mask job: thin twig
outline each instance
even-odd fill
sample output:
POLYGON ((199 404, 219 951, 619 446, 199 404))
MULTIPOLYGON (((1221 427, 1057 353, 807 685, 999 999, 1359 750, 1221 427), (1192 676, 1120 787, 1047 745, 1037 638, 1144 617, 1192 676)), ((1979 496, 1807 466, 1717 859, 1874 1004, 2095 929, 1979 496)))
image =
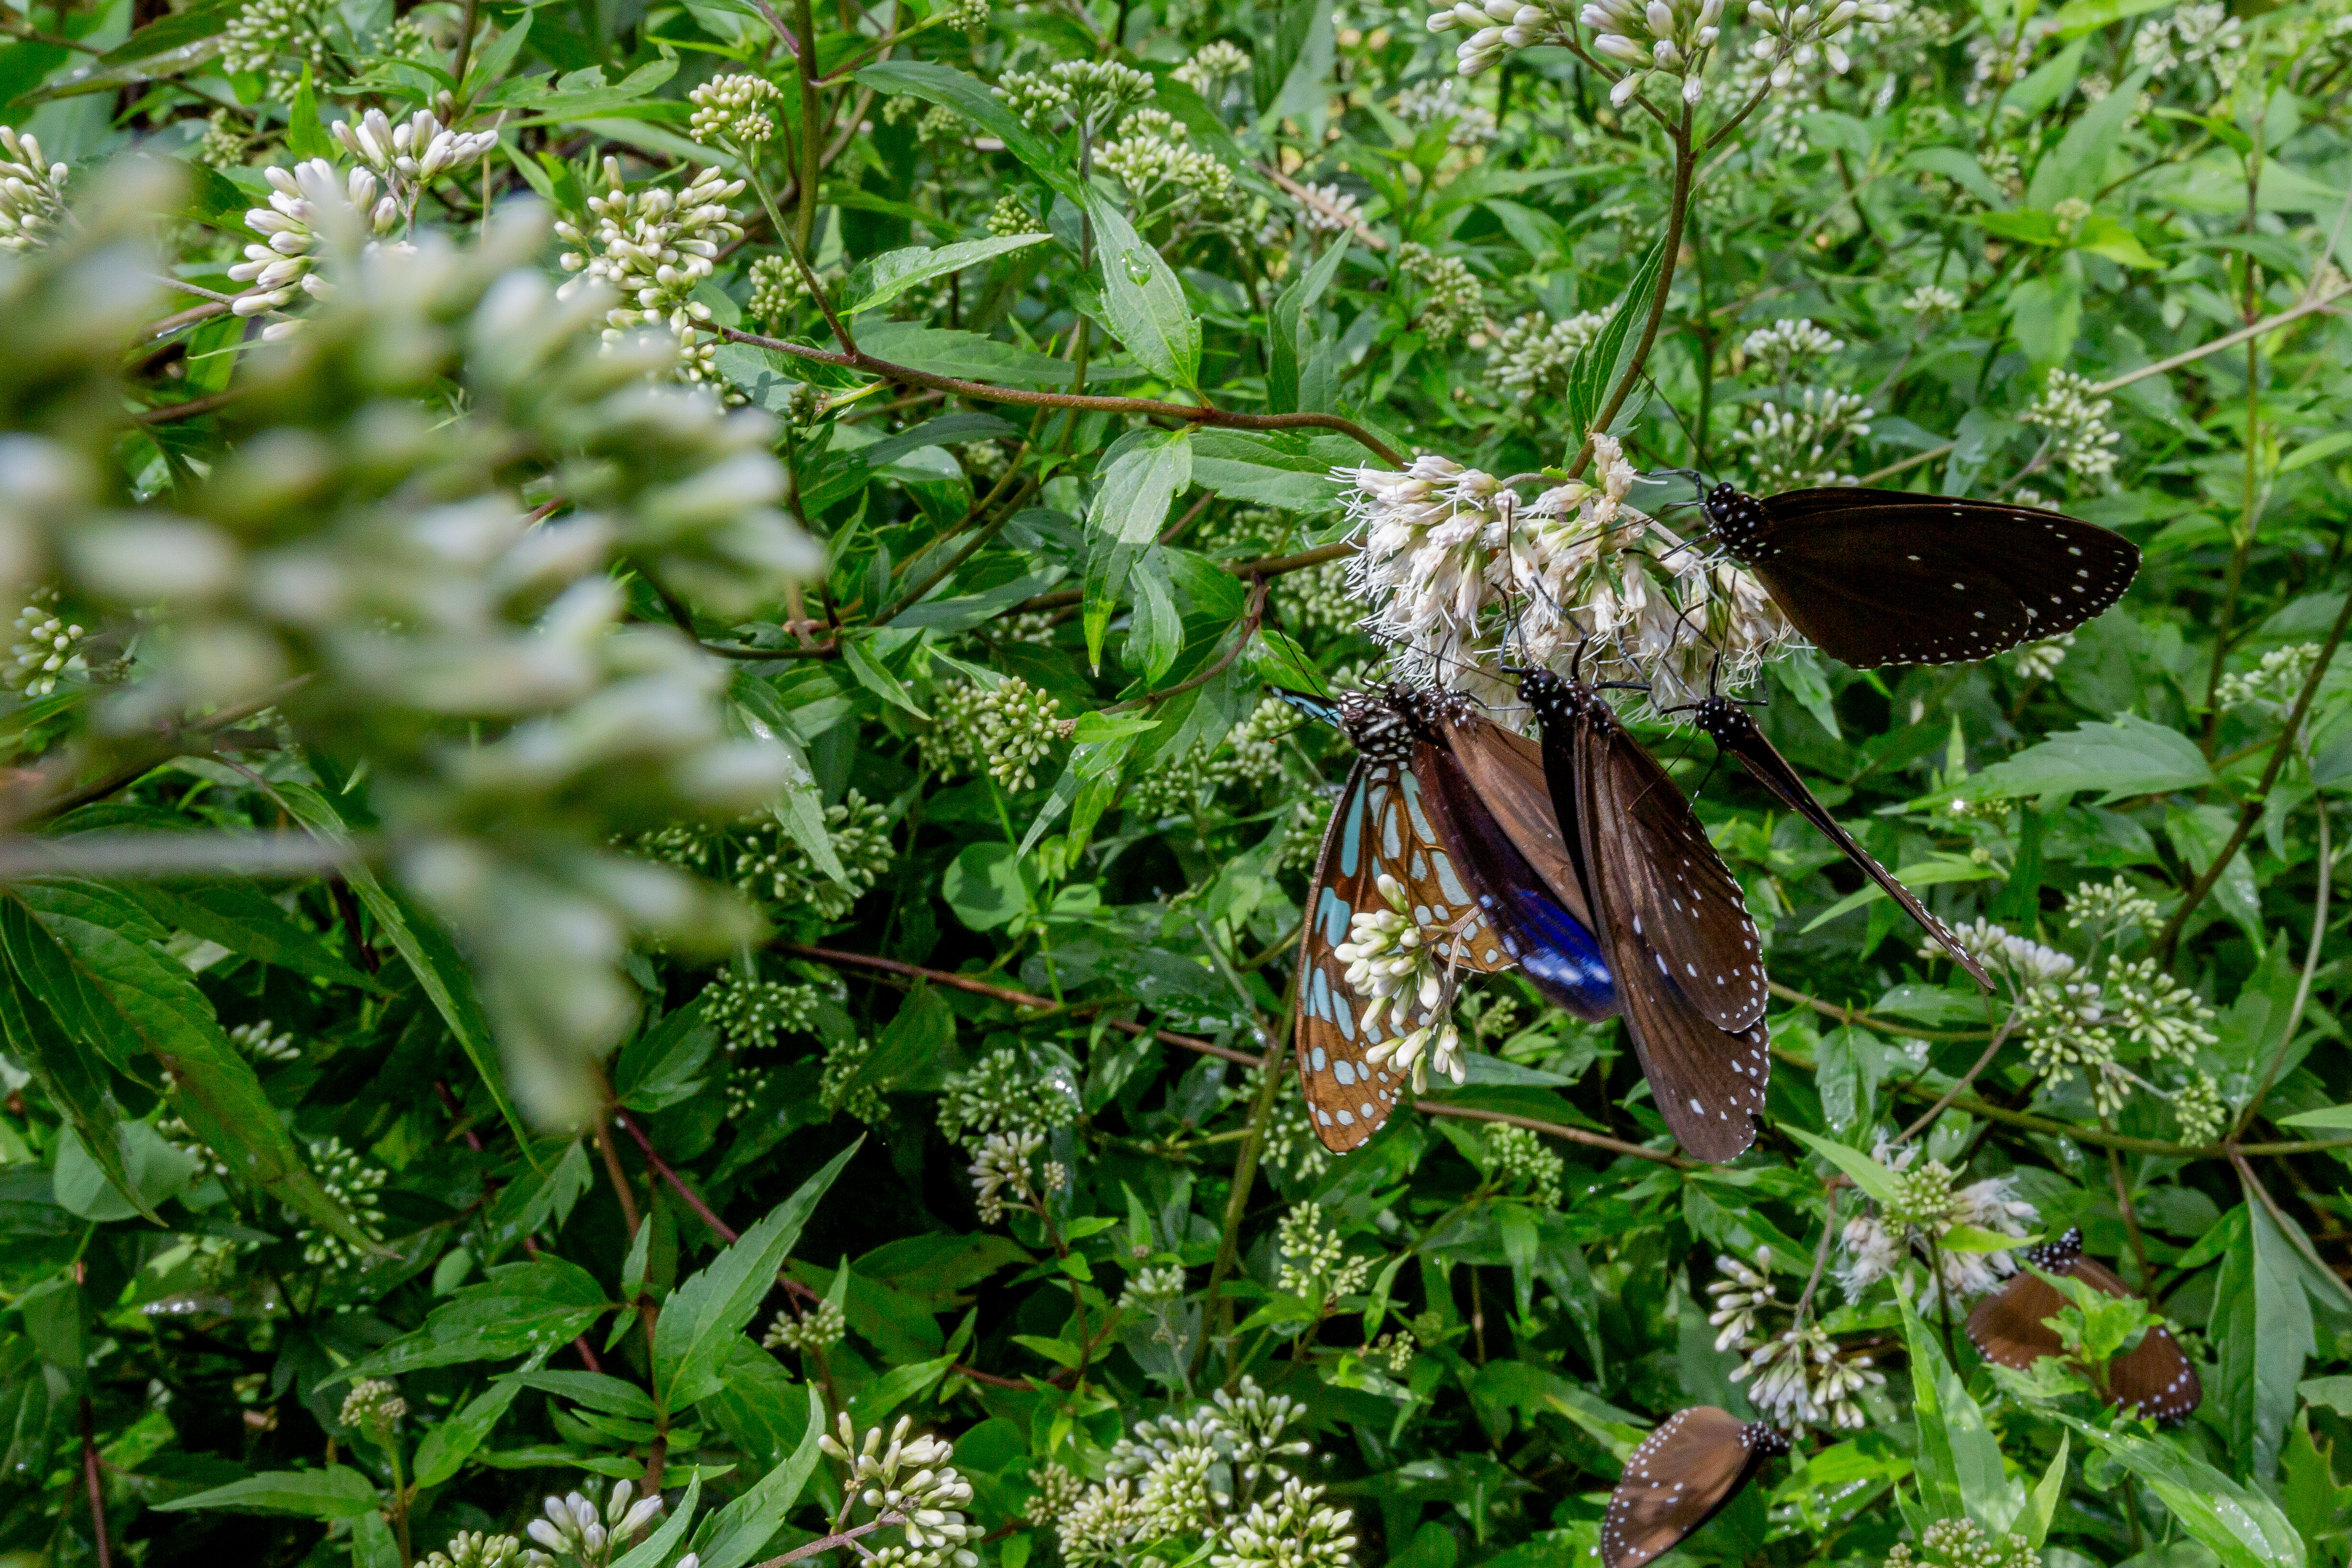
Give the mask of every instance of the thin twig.
POLYGON ((1657 1150, 1564 1124, 1486 1110, 1417 1099, 1414 1105, 1425 1115, 1496 1122, 1514 1126, 1615 1153, 1683 1169, 1700 1168, 1696 1163, 1667 1151, 1657 1150))
POLYGON ((1073 409, 1165 418, 1192 425, 1248 430, 1324 428, 1347 436, 1400 468, 1404 458, 1360 426, 1337 415, 1307 412, 1252 415, 1209 406, 1171 403, 1151 399, 1048 392, 1003 387, 921 371, 883 361, 863 351, 827 351, 719 326, 716 331, 727 341, 745 343, 842 368, 856 370, 906 384, 930 388, 973 399, 1036 407, 1073 409))
POLYGON ((93 1405, 86 1393, 79 1400, 79 1411, 85 1479, 90 1512, 96 1559, 99 1568, 111 1568, 111 1552, 105 1514, 105 1504, 100 1458, 95 1436, 93 1405))
POLYGON ((1848 1026, 1880 1031, 1904 1037, 1939 1042, 1967 1042, 1987 1037, 1977 1031, 1961 1032, 1925 1030, 1896 1021, 1882 1018, 1861 1010, 1843 1006, 1801 992, 1778 982, 1767 982, 1772 994, 1806 1006, 1848 1026))
MULTIPOLYGON (((869 968, 920 979, 1025 1007, 1055 1010, 1058 1005, 1048 998, 991 984, 966 975, 939 971, 887 958, 787 942, 772 942, 773 950, 819 961, 869 968)), ((1265 1058, 1202 1039, 1118 1019, 1108 1019, 1110 1025, 1132 1035, 1151 1037, 1182 1048, 1254 1067, 1264 1065, 1265 1058)))
POLYGON ((2318 808, 2318 837, 2315 903, 2311 932, 2295 996, 2274 1053, 2260 1087, 2246 1103, 2229 1133, 2234 1139, 2251 1123, 2276 1082, 2294 1041, 2311 994, 2326 930, 2331 888, 2332 857, 2328 813, 2325 795, 2316 795, 2314 803, 2318 808))
POLYGON ((1893 1143, 1898 1147, 1907 1142, 1937 1117, 1971 1086, 1978 1076, 1990 1065, 2016 1024, 2018 1014, 2014 1010, 1995 1033, 1981 1056, 1962 1078, 1958 1079, 1924 1113, 1898 1134, 1893 1143))
POLYGON ((1288 195, 1329 222, 1342 224, 1350 230, 1354 240, 1377 252, 1385 252, 1389 247, 1387 240, 1366 226, 1360 213, 1339 205, 1293 179, 1270 163, 1260 163, 1257 167, 1268 178, 1288 195))
POLYGON ((182 402, 162 405, 135 412, 131 416, 142 425, 153 426, 197 417, 212 413, 242 398, 249 389, 245 386, 236 386, 182 402))
POLYGON ((723 1242, 731 1244, 738 1239, 739 1233, 726 1224, 656 1152, 645 1132, 625 1112, 616 1111, 614 1119, 639 1146, 650 1167, 668 1183, 672 1188, 723 1242))
POLYGON ((1208 683, 1232 666, 1255 637, 1262 624, 1267 587, 1265 578, 1255 580, 1243 620, 1236 626, 1239 633, 1228 649, 1206 668, 1173 686, 1143 694, 1103 710, 1106 713, 1135 707, 1148 707, 1208 683))

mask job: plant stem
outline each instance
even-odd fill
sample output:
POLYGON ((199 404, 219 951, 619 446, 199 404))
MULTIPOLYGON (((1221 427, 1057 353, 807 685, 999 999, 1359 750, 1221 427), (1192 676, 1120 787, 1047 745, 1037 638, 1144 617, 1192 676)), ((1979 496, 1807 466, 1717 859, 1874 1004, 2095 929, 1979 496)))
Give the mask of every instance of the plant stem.
MULTIPOLYGON (((1198 1375, 1211 1341, 1231 1329, 1230 1303, 1222 1296, 1222 1286, 1235 1264, 1249 1194, 1254 1186, 1266 1128, 1271 1120, 1284 1076, 1276 1062, 1295 1017, 1297 973, 1295 969, 1285 993, 1276 1041, 1262 1064, 1261 1079, 1248 1120, 1249 1135, 1243 1141, 1236 1158, 1217 1252, 1205 1289, 1202 1337, 1194 1351, 1192 1372, 1198 1375)), ((1239 1366, 1229 1357, 1228 1376, 1239 1366)))
POLYGON ((1414 1105, 1423 1115, 1478 1121, 1515 1126, 1608 1152, 1682 1169, 1697 1169, 1696 1163, 1670 1152, 1653 1149, 1569 1125, 1508 1113, 1418 1099, 1414 1105))
POLYGON ((1675 150, 1675 165, 1668 221, 1656 287, 1633 356, 1595 418, 1590 430, 1581 433, 1582 446, 1566 471, 1571 479, 1581 474, 1591 459, 1593 434, 1606 432, 1638 380, 1656 341, 1673 285, 1692 190, 1696 162, 1691 139, 1693 107, 1685 104, 1679 123, 1670 129, 1675 150))
POLYGON ((724 1243, 732 1244, 740 1234, 726 1224, 656 1151, 642 1129, 624 1112, 615 1112, 615 1120, 637 1142, 650 1167, 666 1180, 678 1195, 724 1243))
POLYGON ((111 1568, 111 1552, 105 1513, 105 1504, 100 1458, 96 1442, 93 1405, 87 1393, 78 1400, 84 1476, 90 1514, 96 1561, 100 1568, 111 1568))
MULTIPOLYGON (((2262 815, 2267 797, 2294 746, 2290 742, 2274 746, 2259 783, 2241 810, 2240 817, 2231 836, 2182 899, 2151 949, 2160 966, 2169 967, 2186 920, 2210 892, 2262 815)), ((2288 742, 2298 734, 2320 684, 2352 621, 2352 593, 2346 599, 2283 727, 2282 735, 2288 742)))
POLYGON ((1991 1062, 2015 1025, 2017 1016, 2013 1011, 1995 1034, 1980 1057, 1963 1077, 1958 1080, 1918 1118, 1900 1133, 1894 1142, 1898 1146, 1907 1142, 1927 1126, 1968 1089, 1976 1079, 1991 1062))
POLYGON ((1252 430, 1324 428, 1348 436, 1393 466, 1403 467, 1403 457, 1353 422, 1335 415, 1311 412, 1251 415, 1203 405, 1176 404, 1141 398, 1090 395, 1001 387, 897 365, 860 351, 835 353, 722 327, 717 332, 728 341, 746 343, 839 367, 862 371, 909 385, 926 387, 979 400, 1040 407, 1087 410, 1171 419, 1185 424, 1252 430))
POLYGON ((820 152, 824 136, 824 123, 817 68, 817 50, 813 0, 795 0, 795 53, 799 81, 801 132, 798 148, 798 206, 793 232, 796 253, 805 257, 813 239, 821 173, 820 152))
POLYGON ((2318 808, 2318 834, 2314 913, 2311 932, 2296 994, 2276 1049, 2257 1091, 2252 1096, 2229 1131, 2233 1140, 2252 1122, 2279 1077, 2310 997, 2326 927, 2331 889, 2332 854, 2328 812, 2325 795, 2316 795, 2314 803, 2318 808))
POLYGON ((2110 1145, 2105 1152, 2119 1209, 2139 1272, 2139 1285, 2145 1290, 2152 1279, 2142 1233, 2132 1201, 2119 1151, 2110 1145))

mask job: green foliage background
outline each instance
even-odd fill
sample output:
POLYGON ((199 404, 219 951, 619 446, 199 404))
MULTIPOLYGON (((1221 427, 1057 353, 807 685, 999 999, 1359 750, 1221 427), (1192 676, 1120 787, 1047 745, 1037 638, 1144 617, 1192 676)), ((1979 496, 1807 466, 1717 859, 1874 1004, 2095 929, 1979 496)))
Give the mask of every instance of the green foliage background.
MULTIPOLYGON (((1303 1562, 1217 1528, 1101 1550, 1066 1540, 1049 1466, 1098 1482, 1130 1424, 1253 1383, 1300 1403, 1298 1475, 1352 1513, 1358 1560, 1426 1567, 1587 1562, 1621 1460, 1649 1425, 1693 1403, 1750 1409, 1706 1316, 1719 1252, 1754 1261, 1791 1298, 1888 1174, 1869 1153, 1966 1075, 2011 1005, 1958 983, 1819 840, 1693 740, 1654 732, 1749 894, 1777 986, 1771 1113, 1755 1151, 1721 1169, 1678 1163, 1620 1033, 1549 1016, 1507 974, 1465 997, 1473 1069, 1345 1161, 1315 1146, 1285 1057, 1298 904, 1345 748, 1267 692, 1378 674, 1347 585, 1339 467, 1433 452, 1502 475, 1567 465, 1611 391, 1632 459, 1771 487, 1827 478, 2043 500, 2130 534, 2147 557, 2129 598, 2072 639, 1973 666, 1859 673, 1801 654, 1769 669, 1767 730, 1836 813, 1948 917, 2174 979, 2210 1010, 2183 1061, 2124 1028, 2105 1047, 2139 1076, 2109 1103, 2017 1033, 1923 1137, 1962 1181, 1998 1179, 2151 1294, 2204 1374, 2203 1408, 2168 1430, 2111 1414, 2074 1372, 1997 1378, 1917 1289, 1819 1288, 1823 1327, 1890 1375, 1687 1545, 1689 1562, 2002 1561, 1954 1521, 2060 1565, 2345 1563, 2352 1550, 2352 1100, 2335 801, 2352 776, 2352 686, 2339 671, 2352 494, 2345 290, 2352 10, 1926 0, 1770 70, 1737 13, 1709 70, 1689 210, 1673 205, 1671 116, 1617 102, 1591 52, 1539 43, 1469 79, 1419 11, 1315 0, 838 5, 65 0, 0 13, 5 122, 30 134, 0 270, 0 521, 26 611, 9 678, 0 1156, 0 1563, 405 1563, 467 1530, 518 1532, 547 1495, 610 1478, 660 1482, 680 1521, 626 1561, 734 1568, 810 1542, 848 1506, 810 1424, 914 1422, 955 1441, 985 1563, 1303 1562), (317 219, 323 292, 230 311, 270 168, 354 157, 330 125, 430 107, 488 150, 402 192, 372 259, 317 219), (706 164, 745 181, 625 320, 554 300, 617 180, 643 221, 706 164), (1006 77, 1082 61, 1137 69, 1118 113, 1019 115, 1006 77), (698 143, 696 89, 757 75, 773 136, 698 143), (394 1377, 408 1415, 389 1445, 343 1424, 348 1386, 394 1377), (2117 879, 2154 914, 2093 939, 2068 900, 2117 879), (971 1168, 990 1135, 1031 1133, 1019 1178, 977 1205, 971 1168), (2222 1128, 2184 1127, 2174 1095, 2204 1082, 2222 1128)), ((2095 1304, 2073 1323, 2089 1372, 2143 1325, 2095 1304)))

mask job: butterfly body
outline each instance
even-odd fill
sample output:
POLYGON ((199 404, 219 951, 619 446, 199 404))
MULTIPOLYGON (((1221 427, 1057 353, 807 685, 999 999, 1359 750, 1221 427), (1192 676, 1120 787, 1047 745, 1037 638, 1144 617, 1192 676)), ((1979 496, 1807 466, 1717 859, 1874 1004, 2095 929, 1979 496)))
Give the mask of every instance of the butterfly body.
POLYGON ((1676 1546, 1727 1505, 1770 1458, 1789 1452, 1787 1438, 1767 1423, 1743 1423, 1719 1407, 1703 1406, 1679 1411, 1662 1424, 1630 1455, 1603 1516, 1600 1551, 1603 1568, 1638 1568, 1676 1546))
MULTIPOLYGON (((1966 1321, 1969 1336, 1986 1359, 2023 1371, 2043 1357, 2065 1354, 2059 1334, 2045 1321, 2070 1304, 2060 1291, 2031 1271, 2021 1270, 1999 1291, 1978 1303, 1966 1321)), ((2201 1403, 2201 1381, 2169 1331, 2159 1325, 2147 1328, 2137 1346, 2114 1358, 2106 1367, 2110 1403, 2163 1421, 2185 1417, 2201 1403)), ((2080 1229, 2071 1229, 2054 1242, 2025 1249, 2024 1261, 2051 1275, 2078 1279, 2110 1296, 2122 1299, 2136 1294, 2105 1266, 2083 1255, 2080 1229)))
POLYGON ((1951 930, 1874 858, 1822 805, 1794 769, 1769 742, 1743 707, 1728 699, 1711 697, 1691 707, 1692 722, 1713 741, 1721 752, 1738 757, 1751 775, 1829 838, 1860 869, 1887 893, 1980 985, 1990 990, 1990 977, 1951 930))
POLYGON ((1326 1147, 1343 1153, 1368 1140, 1393 1111, 1405 1074, 1369 1059, 1372 1049, 1411 1029, 1439 1024, 1451 1005, 1451 987, 1432 1002, 1415 994, 1399 1009, 1375 1008, 1350 990, 1337 950, 1349 940, 1356 915, 1388 909, 1379 880, 1386 876, 1402 889, 1406 915, 1446 971, 1494 972, 1521 965, 1548 994, 1590 1016, 1604 1016, 1615 1006, 1597 944, 1576 917, 1559 906, 1532 870, 1508 859, 1509 842, 1473 794, 1463 797, 1444 735, 1433 724, 1427 694, 1393 689, 1344 694, 1331 709, 1358 753, 1326 831, 1313 879, 1301 938, 1295 1051, 1312 1121, 1326 1147), (1461 835, 1478 837, 1477 859, 1460 852, 1461 835))
POLYGON ((1689 1153, 1716 1163, 1735 1158, 1752 1142, 1770 1070, 1763 1017, 1768 998, 1757 931, 1746 913, 1742 893, 1678 789, 1591 688, 1541 668, 1523 675, 1520 690, 1541 723, 1543 769, 1574 869, 1619 992, 1634 1051, 1667 1124, 1689 1153))
POLYGON ((1975 661, 2029 641, 2053 637, 2096 616, 2118 600, 2136 574, 2141 553, 2133 543, 2110 531, 2047 510, 1914 492, 1825 486, 1759 498, 1720 483, 1701 502, 1717 547, 1750 570, 1799 630, 1825 653, 1854 667, 1975 661))

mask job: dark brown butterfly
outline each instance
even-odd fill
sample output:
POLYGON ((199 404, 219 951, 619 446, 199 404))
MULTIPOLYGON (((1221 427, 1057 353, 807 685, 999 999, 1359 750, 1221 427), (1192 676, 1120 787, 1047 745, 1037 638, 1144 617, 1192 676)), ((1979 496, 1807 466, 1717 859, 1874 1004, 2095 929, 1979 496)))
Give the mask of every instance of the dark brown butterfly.
POLYGON ((1701 503, 1717 545, 1751 571, 1800 631, 1828 655, 1855 668, 1976 660, 2072 629, 2115 605, 2136 576, 2141 555, 2137 546, 2113 531, 2046 510, 1913 492, 1837 487, 1800 489, 1760 499, 1718 483, 1701 503))
MULTIPOLYGON (((1377 882, 1387 875, 1403 887, 1411 917, 1423 931, 1444 931, 1441 950, 1450 966, 1484 973, 1524 963, 1561 982, 1605 992, 1609 976, 1589 932, 1563 910, 1542 911, 1520 890, 1499 919, 1491 917, 1503 901, 1480 879, 1477 889, 1432 818, 1424 777, 1440 763, 1443 746, 1427 723, 1413 717, 1408 693, 1349 693, 1335 706, 1299 700, 1297 705, 1339 726, 1360 752, 1333 810, 1312 879, 1301 942, 1295 1047, 1304 1091, 1318 1135, 1335 1152, 1359 1148, 1392 1113, 1404 1075, 1368 1061, 1369 1051, 1399 1033, 1387 1012, 1374 1021, 1365 1000, 1351 994, 1335 950, 1349 938, 1355 914, 1387 907, 1377 882), (1539 926, 1549 946, 1534 957, 1526 931, 1539 926)), ((1409 1015, 1408 1027, 1429 1024, 1450 1001, 1409 1015)))
MULTIPOLYGON (((1987 1359, 2021 1371, 2042 1359, 2065 1353, 2058 1333, 2046 1322, 2069 1304, 2061 1292, 2034 1274, 2021 1269, 1999 1291, 1978 1303, 1965 1325, 1970 1340, 1987 1359)), ((2137 1346, 2108 1363, 2108 1398, 2115 1405, 2163 1421, 2189 1415, 2201 1402, 2201 1380, 2174 1338, 2164 1326, 2151 1326, 2137 1346)), ((2023 1250, 2023 1260, 2049 1274, 2080 1280, 2110 1296, 2123 1298, 2136 1294, 2105 1266, 2083 1255, 2079 1228, 2069 1230, 2053 1242, 2023 1250)))
POLYGON ((1677 787, 1590 686, 1538 668, 1521 674, 1520 691, 1542 726, 1541 752, 1549 792, 1588 909, 1618 990, 1634 1051, 1668 1126, 1689 1153, 1714 1163, 1735 1158, 1753 1142, 1770 1070, 1763 1017, 1768 995, 1758 935, 1738 887, 1677 787))
POLYGON ((1829 838, 1853 863, 1898 903, 1971 977, 1989 991, 1992 983, 1978 960, 1966 950, 1954 932, 1859 844, 1824 808, 1786 759, 1772 746, 1742 706, 1733 700, 1712 696, 1682 710, 1693 713, 1693 721, 1724 752, 1737 757, 1760 783, 1829 838))
POLYGON ((1728 1504, 1769 1458, 1789 1453, 1788 1440, 1768 1423, 1744 1423, 1719 1407, 1703 1406, 1679 1411, 1658 1427, 1630 1456, 1603 1517, 1600 1547, 1602 1568, 1638 1568, 1679 1544, 1728 1504))

